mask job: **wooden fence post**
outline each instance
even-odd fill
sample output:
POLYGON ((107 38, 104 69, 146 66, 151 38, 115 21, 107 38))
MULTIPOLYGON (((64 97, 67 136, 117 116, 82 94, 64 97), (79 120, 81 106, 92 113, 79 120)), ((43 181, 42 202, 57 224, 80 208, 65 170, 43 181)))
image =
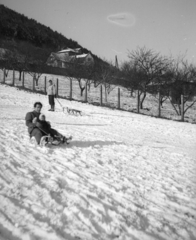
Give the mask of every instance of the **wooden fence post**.
POLYGON ((13 68, 13 79, 12 84, 14 87, 15 83, 15 70, 13 68))
POLYGON ((100 106, 102 106, 103 102, 103 89, 101 84, 100 86, 100 106))
POLYGON ((107 96, 107 92, 106 83, 104 83, 105 96, 105 103, 107 104, 108 101, 107 96))
POLYGON ((83 101, 87 102, 87 82, 86 80, 85 87, 85 100, 83 101))
POLYGON ((120 88, 118 88, 118 109, 120 109, 120 88))
POLYGON ((33 75, 33 93, 35 90, 35 77, 33 75))
POLYGON ((158 93, 158 117, 161 117, 161 95, 159 90, 158 93))
POLYGON ((59 82, 57 77, 56 84, 56 97, 58 97, 58 94, 59 82))
POLYGON ((24 72, 23 70, 22 81, 22 88, 24 88, 24 72))
POLYGON ((137 111, 139 114, 140 110, 140 99, 139 90, 137 90, 137 111))
POLYGON ((46 85, 47 87, 47 77, 45 75, 44 82, 44 93, 47 94, 46 85))
POLYGON ((72 100, 72 79, 70 77, 70 92, 69 99, 72 100))
POLYGON ((6 73, 6 69, 4 68, 3 74, 4 72, 3 79, 3 83, 5 83, 6 73))
POLYGON ((181 95, 181 121, 184 121, 184 95, 181 95))

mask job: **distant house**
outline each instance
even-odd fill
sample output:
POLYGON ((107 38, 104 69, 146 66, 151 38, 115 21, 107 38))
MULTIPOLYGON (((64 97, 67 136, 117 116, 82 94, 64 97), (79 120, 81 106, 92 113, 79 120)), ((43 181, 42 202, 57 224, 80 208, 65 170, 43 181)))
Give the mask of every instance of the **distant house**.
POLYGON ((94 63, 94 59, 91 53, 83 54, 81 53, 81 49, 79 48, 74 49, 69 48, 56 52, 52 52, 48 58, 46 64, 50 66, 55 67, 66 68, 67 66, 76 62, 82 65, 89 65, 94 63))

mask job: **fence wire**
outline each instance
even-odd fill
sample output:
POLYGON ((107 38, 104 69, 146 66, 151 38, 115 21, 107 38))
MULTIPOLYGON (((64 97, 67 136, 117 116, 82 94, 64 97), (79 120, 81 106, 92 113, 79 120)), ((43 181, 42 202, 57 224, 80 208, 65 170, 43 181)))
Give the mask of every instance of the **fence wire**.
MULTIPOLYGON (((82 93, 77 80, 72 79, 72 100, 83 101, 87 100, 87 102, 93 104, 106 106, 115 109, 119 108, 120 104, 120 109, 132 112, 137 112, 137 101, 136 92, 132 93, 125 88, 118 86, 112 86, 112 91, 105 90, 104 86, 102 86, 102 102, 101 99, 101 86, 95 87, 92 83, 87 90, 87 99, 85 99, 85 89, 82 93), (119 97, 119 92, 120 94, 120 100, 119 97)), ((58 96, 63 98, 70 99, 70 91, 71 87, 70 80, 68 77, 57 75, 42 74, 38 81, 38 86, 34 85, 34 92, 40 92, 46 94, 46 90, 48 86, 48 81, 51 79, 56 86, 58 85, 58 96)), ((4 72, 0 70, 0 83, 3 83, 17 87, 23 87, 32 91, 33 91, 33 77, 29 73, 25 72, 21 74, 21 79, 19 79, 20 75, 18 71, 13 71, 11 70, 7 72, 7 76, 4 78, 4 72)), ((143 109, 140 109, 140 113, 151 116, 158 116, 158 99, 154 96, 148 93, 144 103, 143 109)), ((161 109, 161 117, 176 120, 180 120, 181 116, 177 115, 168 98, 164 103, 161 109)), ((185 121, 191 122, 195 122, 196 116, 196 107, 194 104, 193 107, 187 111, 185 117, 185 121)), ((80 83, 85 87, 85 80, 80 83)))

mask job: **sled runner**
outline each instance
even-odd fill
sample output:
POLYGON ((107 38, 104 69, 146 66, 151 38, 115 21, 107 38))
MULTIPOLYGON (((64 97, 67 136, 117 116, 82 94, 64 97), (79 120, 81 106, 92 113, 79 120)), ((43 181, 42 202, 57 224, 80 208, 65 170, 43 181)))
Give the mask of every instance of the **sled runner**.
POLYGON ((57 101, 61 107, 63 111, 63 114, 66 108, 68 114, 79 115, 83 116, 82 115, 82 111, 76 109, 65 107, 63 107, 63 106, 58 99, 57 97, 56 99, 57 101))
POLYGON ((68 107, 66 108, 68 113, 71 114, 78 115, 78 114, 82 116, 82 112, 80 110, 69 108, 68 107))
POLYGON ((51 145, 57 146, 61 144, 69 144, 71 142, 72 138, 72 136, 71 136, 67 138, 66 137, 60 138, 58 136, 54 136, 56 137, 54 138, 49 135, 44 136, 42 137, 40 142, 40 146, 44 146, 51 145))

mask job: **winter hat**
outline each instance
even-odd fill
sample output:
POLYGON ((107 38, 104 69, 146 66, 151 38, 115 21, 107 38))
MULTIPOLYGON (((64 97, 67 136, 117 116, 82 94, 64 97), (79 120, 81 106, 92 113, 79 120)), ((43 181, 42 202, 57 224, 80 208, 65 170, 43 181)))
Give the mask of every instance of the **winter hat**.
POLYGON ((39 120, 44 121, 45 121, 46 118, 44 114, 40 114, 39 119, 39 120))

